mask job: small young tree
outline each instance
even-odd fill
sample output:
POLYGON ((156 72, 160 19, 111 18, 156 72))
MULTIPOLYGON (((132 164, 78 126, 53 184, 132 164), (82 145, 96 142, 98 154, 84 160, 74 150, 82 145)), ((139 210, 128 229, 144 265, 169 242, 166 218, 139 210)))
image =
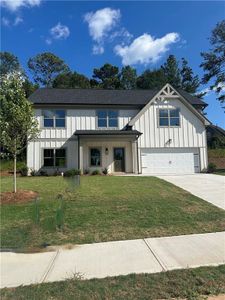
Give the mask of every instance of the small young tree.
POLYGON ((38 127, 37 121, 34 116, 32 106, 30 102, 26 99, 24 90, 23 89, 23 78, 20 73, 14 73, 16 72, 6 75, 1 78, 0 97, 1 104, 0 117, 0 129, 1 133, 0 138, 2 146, 13 156, 14 162, 14 192, 16 193, 17 189, 16 180, 16 171, 17 155, 27 146, 27 142, 37 137, 39 132, 38 127))

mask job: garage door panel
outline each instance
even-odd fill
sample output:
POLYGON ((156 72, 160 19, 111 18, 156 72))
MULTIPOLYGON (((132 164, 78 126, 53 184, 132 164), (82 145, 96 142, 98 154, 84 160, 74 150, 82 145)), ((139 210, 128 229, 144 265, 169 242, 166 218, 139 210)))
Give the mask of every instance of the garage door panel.
POLYGON ((199 172, 199 156, 197 148, 190 149, 180 148, 160 149, 162 148, 155 149, 143 148, 141 149, 142 169, 142 174, 191 174, 195 172, 199 172))

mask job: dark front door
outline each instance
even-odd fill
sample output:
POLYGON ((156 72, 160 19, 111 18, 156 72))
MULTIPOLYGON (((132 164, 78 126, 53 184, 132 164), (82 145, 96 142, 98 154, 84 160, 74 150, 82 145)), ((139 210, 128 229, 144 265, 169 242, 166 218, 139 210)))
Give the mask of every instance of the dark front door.
POLYGON ((124 148, 114 148, 114 171, 117 172, 125 172, 125 163, 124 148))

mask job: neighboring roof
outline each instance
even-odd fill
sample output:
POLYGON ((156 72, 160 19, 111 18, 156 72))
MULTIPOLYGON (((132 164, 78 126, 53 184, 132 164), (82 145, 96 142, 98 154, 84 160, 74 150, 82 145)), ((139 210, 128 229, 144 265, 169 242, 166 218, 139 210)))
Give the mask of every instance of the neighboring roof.
POLYGON ((212 124, 208 126, 207 125, 207 130, 211 130, 212 131, 217 132, 223 136, 225 137, 225 130, 222 128, 218 126, 212 124))
POLYGON ((142 133, 136 130, 106 130, 102 129, 104 130, 76 130, 76 132, 74 134, 79 136, 84 135, 103 135, 123 135, 121 136, 127 135, 127 136, 131 135, 140 136, 142 133))
MULTIPOLYGON (((35 91, 28 99, 35 104, 45 104, 47 105, 52 104, 83 105, 129 105, 144 106, 159 92, 159 88, 158 90, 115 90, 93 89, 66 89, 46 88, 42 88, 35 91)), ((198 98, 191 95, 179 89, 179 92, 190 104, 195 105, 199 105, 206 106, 207 104, 198 98)))

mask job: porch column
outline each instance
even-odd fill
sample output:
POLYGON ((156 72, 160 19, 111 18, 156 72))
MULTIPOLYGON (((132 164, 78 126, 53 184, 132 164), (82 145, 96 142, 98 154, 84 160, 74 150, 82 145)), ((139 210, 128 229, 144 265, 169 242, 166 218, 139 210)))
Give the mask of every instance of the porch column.
POLYGON ((83 146, 81 143, 79 146, 79 170, 80 168, 82 175, 83 173, 83 146))
POLYGON ((132 152, 133 168, 133 172, 134 174, 138 174, 137 158, 137 148, 136 141, 132 141, 132 152))

